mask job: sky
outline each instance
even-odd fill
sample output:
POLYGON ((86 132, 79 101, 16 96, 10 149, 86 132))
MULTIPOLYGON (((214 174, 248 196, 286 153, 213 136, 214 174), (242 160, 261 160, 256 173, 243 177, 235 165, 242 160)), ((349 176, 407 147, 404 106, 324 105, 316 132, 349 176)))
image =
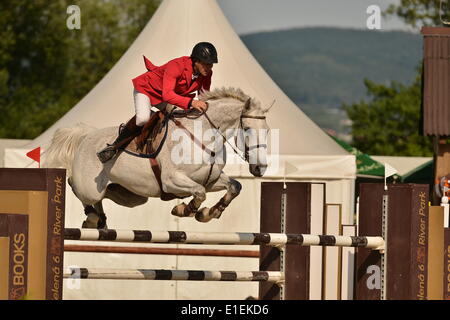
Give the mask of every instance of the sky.
MULTIPOLYGON (((369 5, 378 5, 382 11, 387 8, 390 4, 398 4, 401 0, 217 0, 224 13, 235 30, 239 34, 244 34, 262 31, 268 31, 298 27, 325 26, 348 28, 367 29, 366 22, 369 16, 366 12, 369 5)), ((392 17, 388 19, 381 18, 381 30, 409 30, 401 20, 396 17, 392 17)))

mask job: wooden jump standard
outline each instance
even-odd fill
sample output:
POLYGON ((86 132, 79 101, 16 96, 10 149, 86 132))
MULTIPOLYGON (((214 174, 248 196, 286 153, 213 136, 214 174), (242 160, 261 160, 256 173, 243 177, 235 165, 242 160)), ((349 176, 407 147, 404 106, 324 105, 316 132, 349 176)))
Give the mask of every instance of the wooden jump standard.
MULTIPOLYGON (((104 238, 126 239, 130 241, 140 237, 149 241, 161 241, 167 243, 171 237, 179 243, 260 244, 260 269, 252 272, 230 271, 216 273, 207 271, 145 270, 123 270, 130 277, 160 276, 190 278, 207 278, 213 273, 212 279, 233 278, 249 281, 260 281, 260 299, 302 299, 317 298, 310 295, 312 281, 309 267, 313 265, 312 254, 330 245, 355 246, 357 275, 356 299, 426 299, 427 293, 428 185, 393 185, 385 192, 382 184, 372 184, 362 185, 360 195, 359 234, 365 237, 311 235, 311 227, 318 231, 318 212, 324 209, 325 197, 325 185, 321 183, 293 183, 262 182, 261 187, 261 214, 260 233, 215 233, 207 235, 203 233, 170 232, 96 231, 70 229, 72 237, 89 240, 104 238), (381 269, 381 288, 371 282, 373 266, 381 269)), ((0 168, 0 247, 0 261, 7 272, 0 274, 0 298, 19 299, 26 295, 30 299, 62 299, 62 277, 72 275, 74 271, 64 272, 63 267, 64 246, 65 170, 55 169, 8 169, 0 168)), ((91 279, 106 270, 79 269, 79 274, 91 279)), ((121 272, 116 270, 108 270, 110 277, 121 272)))

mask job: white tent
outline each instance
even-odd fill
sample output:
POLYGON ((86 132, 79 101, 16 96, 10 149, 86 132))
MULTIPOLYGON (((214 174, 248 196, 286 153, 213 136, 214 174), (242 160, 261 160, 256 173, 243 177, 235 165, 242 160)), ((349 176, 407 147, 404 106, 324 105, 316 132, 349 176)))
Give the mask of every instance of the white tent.
MULTIPOLYGON (((254 179, 248 172, 248 167, 242 165, 226 167, 226 172, 240 180, 243 185, 243 192, 227 210, 221 219, 205 224, 170 216, 170 210, 176 201, 162 203, 159 199, 150 199, 147 204, 133 209, 121 208, 110 202, 104 201, 110 227, 128 229, 178 230, 195 231, 259 231, 259 185, 262 180, 313 181, 326 182, 326 200, 330 203, 341 203, 343 211, 342 224, 352 223, 353 209, 353 189, 356 172, 355 157, 350 155, 330 138, 299 109, 280 89, 261 67, 236 34, 214 0, 164 0, 150 21, 127 51, 102 80, 75 106, 49 129, 25 147, 5 150, 5 167, 33 167, 32 161, 25 156, 26 152, 38 146, 45 148, 57 128, 72 126, 81 122, 97 127, 115 126, 129 119, 133 114, 132 84, 130 80, 145 71, 142 55, 147 56, 156 66, 176 57, 190 54, 192 47, 199 41, 211 41, 218 50, 219 62, 214 68, 212 88, 226 86, 239 87, 250 96, 269 106, 275 99, 275 104, 268 116, 268 123, 274 133, 279 129, 279 157, 275 157, 270 174, 261 179, 254 179)), ((84 290, 75 290, 65 287, 65 298, 174 299, 227 299, 234 298, 238 299, 257 294, 257 284, 213 284, 214 290, 210 284, 188 284, 153 282, 149 291, 148 284, 135 282, 131 286, 122 281, 102 281, 103 289, 99 289, 95 281, 82 283, 84 290)), ((233 258, 229 259, 157 256, 147 257, 129 255, 125 262, 120 255, 89 255, 82 253, 67 253, 65 265, 81 264, 88 267, 125 266, 129 267, 199 269, 199 263, 208 263, 208 269, 233 270, 238 266, 245 270, 258 270, 258 259, 233 258)), ((66 226, 79 227, 83 218, 81 205, 68 188, 67 195, 66 226)), ((210 205, 219 199, 222 194, 209 196, 206 205, 210 205)), ((271 145, 273 153, 277 150, 275 138, 271 145)))

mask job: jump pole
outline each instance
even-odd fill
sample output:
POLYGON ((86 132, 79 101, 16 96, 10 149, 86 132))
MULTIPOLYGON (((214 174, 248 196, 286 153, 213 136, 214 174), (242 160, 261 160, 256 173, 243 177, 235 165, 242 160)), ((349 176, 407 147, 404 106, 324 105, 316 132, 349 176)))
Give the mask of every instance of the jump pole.
POLYGON ((91 245, 64 244, 64 252, 74 252, 97 253, 108 253, 131 254, 142 254, 165 255, 178 255, 201 256, 211 256, 234 257, 238 257, 255 258, 259 257, 259 251, 253 250, 233 250, 211 249, 202 249, 180 248, 162 248, 158 247, 116 246, 91 245))
POLYGON ((64 274, 64 278, 81 279, 110 279, 133 280, 151 280, 206 281, 260 281, 278 283, 284 281, 284 275, 280 272, 252 271, 247 272, 243 271, 216 271, 194 270, 173 270, 151 269, 127 269, 81 268, 66 268, 64 274))
POLYGON ((220 232, 195 232, 173 231, 128 230, 117 230, 111 229, 107 230, 67 228, 64 231, 64 240, 96 241, 155 243, 194 244, 240 245, 249 245, 280 246, 290 245, 305 246, 330 246, 363 247, 379 250, 384 248, 384 242, 383 238, 378 236, 368 237, 329 235, 295 234, 269 233, 220 232))

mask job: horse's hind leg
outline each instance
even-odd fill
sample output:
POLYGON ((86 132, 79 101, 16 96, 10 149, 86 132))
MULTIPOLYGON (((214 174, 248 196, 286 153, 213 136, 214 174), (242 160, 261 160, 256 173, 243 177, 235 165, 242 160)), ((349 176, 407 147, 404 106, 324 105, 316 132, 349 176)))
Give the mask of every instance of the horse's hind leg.
POLYGON ((102 202, 100 201, 92 205, 85 205, 84 208, 85 213, 87 217, 85 221, 83 221, 82 228, 83 228, 106 229, 107 227, 106 221, 107 219, 105 214, 103 210, 102 202))
POLYGON ((75 187, 71 178, 69 178, 68 182, 77 198, 82 202, 84 208, 84 212, 87 217, 85 221, 84 220, 82 224, 82 228, 106 229, 106 216, 103 210, 102 202, 101 202, 105 192, 97 194, 98 198, 94 199, 83 198, 77 191, 75 187))

